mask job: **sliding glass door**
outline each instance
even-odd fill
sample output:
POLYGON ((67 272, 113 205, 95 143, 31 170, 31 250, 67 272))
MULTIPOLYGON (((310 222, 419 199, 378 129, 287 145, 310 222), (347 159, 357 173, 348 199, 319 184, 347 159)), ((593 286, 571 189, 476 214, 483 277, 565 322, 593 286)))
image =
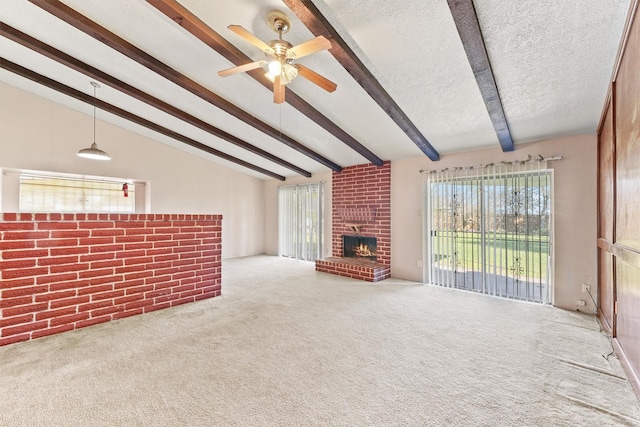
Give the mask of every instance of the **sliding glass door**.
POLYGON ((323 194, 322 183, 288 186, 279 188, 279 256, 294 258, 299 260, 314 261, 322 257, 323 249, 323 224, 322 220, 323 194))
POLYGON ((428 279, 431 283, 504 297, 544 303, 551 303, 550 276, 552 245, 551 219, 552 211, 552 176, 550 170, 535 170, 490 173, 486 171, 455 174, 446 172, 432 174, 428 179, 427 198, 429 217, 427 250, 429 257, 428 279))

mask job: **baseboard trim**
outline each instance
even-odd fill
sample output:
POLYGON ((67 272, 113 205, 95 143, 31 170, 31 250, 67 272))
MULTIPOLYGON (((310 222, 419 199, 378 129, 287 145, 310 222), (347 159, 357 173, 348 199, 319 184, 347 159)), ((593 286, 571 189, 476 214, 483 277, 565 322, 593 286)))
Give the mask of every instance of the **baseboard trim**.
POLYGON ((612 344, 615 351, 618 356, 622 366, 627 376, 638 399, 640 399, 640 378, 636 372, 635 372, 624 351, 620 345, 617 339, 612 339, 612 344))

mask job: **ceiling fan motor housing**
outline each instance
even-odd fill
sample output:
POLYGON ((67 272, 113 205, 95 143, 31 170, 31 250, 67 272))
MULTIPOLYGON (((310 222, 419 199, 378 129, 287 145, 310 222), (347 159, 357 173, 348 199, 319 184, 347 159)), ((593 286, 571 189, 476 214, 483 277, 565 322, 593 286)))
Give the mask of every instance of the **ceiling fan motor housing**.
POLYGON ((285 40, 279 39, 281 40, 273 40, 266 43, 272 48, 274 52, 274 56, 278 58, 282 57, 284 59, 288 59, 290 58, 295 60, 292 54, 289 54, 289 57, 287 57, 287 52, 293 45, 285 40))

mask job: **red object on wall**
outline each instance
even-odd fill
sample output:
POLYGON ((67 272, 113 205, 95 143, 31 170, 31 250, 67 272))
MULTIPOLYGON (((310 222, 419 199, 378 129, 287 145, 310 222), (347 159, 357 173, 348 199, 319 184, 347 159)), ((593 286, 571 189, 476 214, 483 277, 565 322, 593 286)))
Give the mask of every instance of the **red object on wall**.
POLYGON ((126 183, 124 183, 122 187, 122 192, 123 190, 124 197, 128 197, 128 184, 126 183))
POLYGON ((62 332, 220 295, 221 289, 221 251, 222 215, 113 214, 26 214, 0 213, 0 346, 62 332))

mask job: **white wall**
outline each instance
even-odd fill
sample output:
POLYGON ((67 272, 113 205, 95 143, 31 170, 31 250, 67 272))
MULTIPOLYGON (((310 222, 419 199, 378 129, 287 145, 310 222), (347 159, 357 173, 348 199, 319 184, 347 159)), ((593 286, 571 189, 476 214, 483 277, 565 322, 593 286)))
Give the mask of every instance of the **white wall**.
POLYGON ((287 178, 286 182, 277 181, 272 179, 264 182, 265 205, 264 206, 264 225, 265 253, 269 255, 278 255, 278 186, 312 183, 319 182, 324 182, 323 190, 324 192, 324 210, 323 214, 324 228, 324 257, 331 257, 332 202, 331 172, 328 172, 320 174, 314 174, 311 178, 307 178, 300 176, 287 178))
POLYGON ((19 209, 19 186, 20 180, 18 174, 9 174, 4 170, 2 170, 2 175, 0 179, 2 183, 0 190, 1 195, 0 200, 0 211, 5 212, 17 212, 19 209))
MULTIPOLYGON (((555 246, 554 304, 559 307, 575 311, 578 299, 587 300, 587 306, 582 310, 595 314, 595 307, 587 294, 582 293, 582 282, 590 282, 595 296, 597 276, 596 241, 596 135, 579 135, 533 143, 518 145, 515 152, 505 153, 498 148, 443 155, 440 161, 432 162, 425 157, 394 161, 391 165, 391 217, 392 277, 422 282, 423 270, 417 262, 423 260, 423 182, 420 170, 440 169, 457 166, 470 166, 494 162, 526 159, 528 155, 562 156, 566 159, 548 164, 554 171, 555 216, 554 220, 555 246)), ((265 181, 265 250, 267 254, 277 255, 277 228, 278 224, 277 187, 284 184, 274 180, 265 181)), ((287 180, 287 184, 325 180, 325 242, 331 242, 331 172, 308 179, 287 180)), ((325 243, 325 256, 331 256, 331 246, 325 243)))
MULTIPOLYGON (((223 214, 223 258, 229 258, 263 253, 264 198, 263 181, 228 168, 218 163, 176 149, 123 129, 98 120, 96 139, 100 148, 110 153, 112 160, 107 162, 93 161, 76 157, 77 151, 90 145, 92 136, 92 120, 85 115, 11 86, 0 84, 0 167, 127 178, 150 183, 151 213, 223 214)), ((4 176, 2 188, 12 188, 10 176, 4 176)), ((5 204, 2 211, 15 211, 16 207, 5 204)))
POLYGON ((533 143, 518 145, 516 152, 504 153, 498 148, 445 155, 437 162, 432 162, 423 157, 392 162, 392 277, 422 281, 422 268, 417 266, 417 260, 422 259, 423 248, 422 225, 423 194, 421 170, 440 169, 457 166, 468 166, 527 158, 528 155, 564 156, 565 160, 548 163, 554 172, 555 219, 554 223, 555 241, 555 275, 554 304, 559 307, 574 310, 579 299, 587 300, 586 311, 595 313, 595 308, 588 295, 582 293, 582 282, 589 282, 595 285, 597 278, 596 237, 596 135, 579 135, 533 143))

